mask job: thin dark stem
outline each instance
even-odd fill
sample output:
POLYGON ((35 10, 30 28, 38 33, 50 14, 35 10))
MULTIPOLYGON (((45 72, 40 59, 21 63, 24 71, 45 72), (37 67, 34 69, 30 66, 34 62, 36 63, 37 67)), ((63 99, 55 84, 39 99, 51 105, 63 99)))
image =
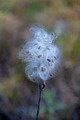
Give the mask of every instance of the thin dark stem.
POLYGON ((37 109, 36 120, 39 120, 39 113, 40 107, 41 95, 41 89, 42 91, 41 84, 41 80, 39 80, 39 96, 38 105, 37 109))

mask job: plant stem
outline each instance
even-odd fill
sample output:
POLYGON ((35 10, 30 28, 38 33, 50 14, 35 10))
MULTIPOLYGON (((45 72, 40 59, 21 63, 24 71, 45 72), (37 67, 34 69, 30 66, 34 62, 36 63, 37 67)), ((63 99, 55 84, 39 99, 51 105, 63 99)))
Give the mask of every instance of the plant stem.
POLYGON ((41 87, 41 80, 39 80, 39 94, 38 105, 37 109, 36 120, 39 120, 39 113, 40 107, 41 95, 42 88, 41 87))

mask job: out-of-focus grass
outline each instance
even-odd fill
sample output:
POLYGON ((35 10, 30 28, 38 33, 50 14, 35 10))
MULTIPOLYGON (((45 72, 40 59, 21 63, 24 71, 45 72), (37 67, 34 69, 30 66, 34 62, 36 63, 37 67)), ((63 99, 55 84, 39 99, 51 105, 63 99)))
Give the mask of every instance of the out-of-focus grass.
POLYGON ((64 107, 64 103, 63 105, 60 101, 55 101, 55 91, 53 88, 52 90, 44 92, 42 95, 43 100, 45 100, 45 104, 41 104, 40 114, 45 114, 46 112, 47 116, 48 119, 52 119, 55 117, 53 117, 55 112, 58 110, 64 109, 65 105, 64 107))
POLYGON ((4 91, 6 94, 12 91, 9 90, 16 88, 18 86, 19 82, 19 75, 15 75, 11 76, 12 77, 5 79, 7 80, 2 79, 2 82, 0 84, 0 91, 4 91))
POLYGON ((8 0, 4 1, 0 1, 0 10, 4 11, 2 12, 8 12, 6 13, 10 12, 14 12, 14 11, 17 6, 17 4, 18 6, 21 1, 22 0, 20 0, 8 0))
POLYGON ((41 4, 37 2, 30 2, 28 5, 28 11, 26 13, 26 17, 28 21, 31 21, 34 16, 37 12, 42 11, 44 10, 44 6, 41 4))

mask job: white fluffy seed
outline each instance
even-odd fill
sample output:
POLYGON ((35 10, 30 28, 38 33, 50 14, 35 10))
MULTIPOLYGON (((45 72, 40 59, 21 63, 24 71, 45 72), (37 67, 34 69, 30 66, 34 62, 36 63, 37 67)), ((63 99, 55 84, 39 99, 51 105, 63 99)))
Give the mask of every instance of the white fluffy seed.
POLYGON ((22 59, 22 61, 26 62, 25 73, 30 80, 32 81, 36 81, 36 82, 40 80, 38 79, 42 79, 44 81, 48 80, 54 77, 56 73, 56 69, 59 68, 59 67, 61 63, 61 56, 62 56, 59 48, 55 45, 54 44, 54 40, 58 37, 55 37, 54 33, 52 37, 52 34, 48 34, 43 28, 35 27, 31 27, 30 30, 31 35, 32 33, 32 38, 25 44, 19 53, 19 59, 22 59))

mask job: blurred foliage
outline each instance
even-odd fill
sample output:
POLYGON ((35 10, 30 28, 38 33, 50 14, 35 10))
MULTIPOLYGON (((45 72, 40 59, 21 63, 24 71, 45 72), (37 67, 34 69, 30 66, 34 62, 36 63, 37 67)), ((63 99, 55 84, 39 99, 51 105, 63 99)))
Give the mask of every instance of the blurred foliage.
POLYGON ((29 3, 28 7, 27 16, 26 16, 29 22, 30 21, 31 21, 35 14, 40 11, 43 11, 44 6, 41 4, 37 2, 33 2, 29 3))
POLYGON ((0 9, 4 12, 10 12, 14 11, 14 8, 18 5, 15 3, 19 2, 19 0, 15 1, 17 0, 12 1, 8 0, 4 1, 1 1, 0 4, 0 9))
MULTIPOLYGON (((30 103, 32 108, 36 108, 37 100, 36 98, 37 94, 37 88, 35 84, 28 81, 26 77, 25 76, 24 68, 25 64, 21 64, 21 63, 18 59, 18 53, 21 45, 25 43, 28 39, 29 37, 29 33, 28 31, 30 26, 35 25, 43 25, 49 32, 53 31, 58 35, 58 39, 55 41, 60 47, 64 57, 64 68, 65 78, 68 82, 63 83, 59 80, 60 81, 54 81, 50 82, 49 85, 50 87, 50 83, 52 84, 51 88, 55 87, 55 91, 52 89, 48 91, 43 92, 42 98, 42 102, 40 112, 40 114, 44 120, 48 119, 52 120, 55 113, 55 111, 60 110, 65 108, 63 102, 66 101, 68 102, 66 103, 70 103, 69 98, 65 98, 68 94, 70 98, 71 97, 72 101, 75 100, 70 93, 73 90, 75 94, 74 96, 80 96, 79 93, 80 67, 79 69, 80 62, 80 58, 79 60, 80 54, 80 0, 0 0, 0 92, 5 94, 11 104, 11 106, 15 109, 16 105, 24 106, 28 107, 30 103), (60 90, 62 90, 64 95, 65 96, 61 96, 62 99, 55 100, 56 92, 58 88, 59 90, 59 86, 61 87, 60 90), (59 85, 57 89, 54 84, 55 82, 59 85), (70 91, 63 92, 70 87, 71 87, 70 91), (77 87, 78 89, 76 94, 76 91, 77 87), (48 118, 45 118, 47 114, 48 118)), ((13 108, 9 108, 10 110, 13 108)), ((32 118, 28 118, 26 119, 30 119, 32 118)), ((33 116, 32 119, 33 120, 33 116)))
POLYGON ((52 119, 54 118, 54 113, 58 110, 64 109, 64 104, 59 101, 56 101, 55 98, 55 90, 53 89, 54 90, 50 90, 43 92, 42 97, 45 102, 46 100, 45 104, 41 104, 41 106, 40 113, 43 114, 47 113, 47 118, 51 120, 52 119), (45 105, 46 104, 48 105, 45 105))

